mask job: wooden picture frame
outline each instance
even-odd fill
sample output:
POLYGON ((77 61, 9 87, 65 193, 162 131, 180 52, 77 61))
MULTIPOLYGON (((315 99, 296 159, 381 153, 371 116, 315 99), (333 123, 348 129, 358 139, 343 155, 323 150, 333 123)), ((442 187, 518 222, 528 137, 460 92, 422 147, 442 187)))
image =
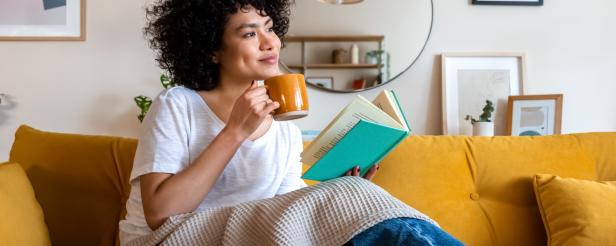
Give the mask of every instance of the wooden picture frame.
POLYGON ((494 135, 506 135, 506 115, 508 96, 524 94, 525 75, 525 54, 517 52, 465 52, 463 53, 445 53, 441 54, 442 84, 442 113, 443 135, 472 135, 472 126, 470 121, 465 120, 466 114, 477 118, 488 99, 494 103, 495 110, 491 119, 495 123, 494 135))
POLYGON ((472 4, 477 5, 502 5, 523 6, 542 6, 543 4, 543 0, 514 0, 504 1, 484 0, 472 0, 472 4))
POLYGON ((20 0, 18 1, 13 1, 12 5, 0 6, 0 41, 85 41, 86 37, 86 0, 67 0, 63 1, 51 0, 20 0))
POLYGON ((508 100, 508 106, 507 135, 518 136, 539 136, 561 134, 562 111, 563 99, 563 94, 547 94, 545 95, 534 95, 510 96, 508 100))
POLYGON ((311 84, 317 87, 321 87, 331 89, 335 88, 334 87, 334 78, 331 76, 313 76, 311 77, 306 77, 306 82, 311 84))

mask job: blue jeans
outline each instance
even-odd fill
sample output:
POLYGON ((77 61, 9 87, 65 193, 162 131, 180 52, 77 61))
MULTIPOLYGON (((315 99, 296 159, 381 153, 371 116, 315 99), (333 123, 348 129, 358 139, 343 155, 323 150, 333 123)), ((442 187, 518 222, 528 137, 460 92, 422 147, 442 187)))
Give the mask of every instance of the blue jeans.
POLYGON ((434 225, 426 221, 418 219, 405 218, 396 218, 383 221, 353 237, 350 241, 344 244, 349 246, 378 245, 413 245, 424 246, 447 245, 464 245, 446 232, 434 225))

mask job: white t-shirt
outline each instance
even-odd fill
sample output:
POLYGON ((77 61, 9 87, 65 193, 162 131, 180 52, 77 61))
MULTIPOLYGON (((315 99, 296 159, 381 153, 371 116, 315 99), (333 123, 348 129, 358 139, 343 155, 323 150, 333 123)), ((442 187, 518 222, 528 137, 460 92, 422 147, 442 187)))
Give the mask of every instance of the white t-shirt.
MULTIPOLYGON (((151 172, 176 173, 190 165, 219 133, 225 125, 213 112, 197 92, 183 87, 175 87, 163 91, 154 101, 142 125, 138 145, 130 178, 132 189, 126 206, 127 215, 125 220, 120 221, 120 241, 124 244, 142 235, 146 235, 151 232, 145 220, 138 177, 151 172)), ((273 121, 268 131, 261 137, 253 141, 249 140, 243 142, 220 176, 214 186, 195 211, 213 207, 230 206, 243 202, 273 197, 307 186, 300 177, 302 172, 300 154, 303 148, 300 128, 289 122, 281 122, 273 121)))

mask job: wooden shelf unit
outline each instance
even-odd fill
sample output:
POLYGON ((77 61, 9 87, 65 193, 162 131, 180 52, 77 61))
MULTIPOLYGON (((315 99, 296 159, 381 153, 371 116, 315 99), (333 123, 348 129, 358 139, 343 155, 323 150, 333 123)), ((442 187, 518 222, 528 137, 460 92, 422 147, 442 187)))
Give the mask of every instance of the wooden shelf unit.
POLYGON ((288 68, 293 69, 301 69, 305 68, 310 69, 365 69, 378 68, 382 66, 383 65, 375 64, 306 64, 302 65, 288 65, 288 68))
POLYGON ((361 42, 371 42, 369 41, 384 42, 384 36, 380 35, 354 35, 352 36, 288 36, 283 38, 285 42, 350 42, 354 41, 361 42))
POLYGON ((383 48, 383 42, 385 37, 381 35, 361 35, 339 36, 317 36, 288 36, 283 38, 284 42, 297 42, 301 43, 302 50, 301 55, 301 65, 288 65, 288 69, 298 69, 304 74, 306 74, 306 70, 311 69, 381 69, 383 64, 308 64, 306 61, 307 43, 312 42, 377 42, 379 51, 383 48))

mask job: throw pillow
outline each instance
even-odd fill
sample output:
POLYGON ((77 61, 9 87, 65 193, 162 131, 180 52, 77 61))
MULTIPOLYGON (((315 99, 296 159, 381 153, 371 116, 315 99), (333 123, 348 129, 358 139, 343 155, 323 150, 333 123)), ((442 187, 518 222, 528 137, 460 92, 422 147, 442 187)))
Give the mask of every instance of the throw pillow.
POLYGON ((605 182, 582 180, 570 178, 562 178, 554 175, 540 174, 535 176, 534 183, 534 189, 538 205, 548 237, 548 245, 616 245, 616 220, 616 182, 605 182))
POLYGON ((0 164, 0 219, 0 245, 51 245, 47 228, 44 219, 43 212, 35 197, 34 191, 26 174, 22 167, 16 163, 5 164, 0 164))

